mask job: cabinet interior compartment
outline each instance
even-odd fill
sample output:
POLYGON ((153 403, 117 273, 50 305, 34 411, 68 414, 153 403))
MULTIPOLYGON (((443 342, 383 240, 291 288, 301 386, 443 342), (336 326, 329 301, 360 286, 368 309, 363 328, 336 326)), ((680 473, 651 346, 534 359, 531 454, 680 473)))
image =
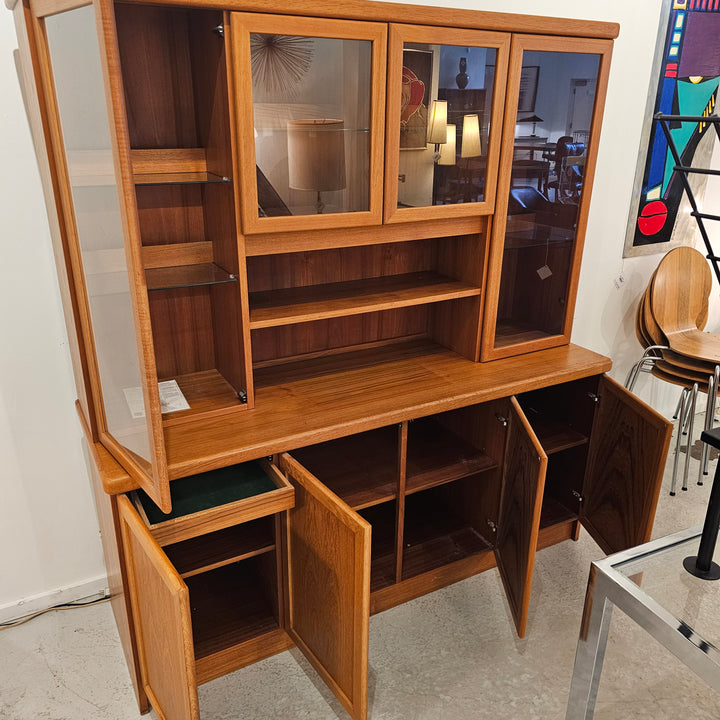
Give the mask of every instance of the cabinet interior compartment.
POLYGON ((486 490, 484 484, 488 482, 487 474, 482 473, 407 496, 405 501, 402 561, 402 579, 405 580, 477 554, 492 551, 492 537, 486 509, 483 505, 482 498, 486 490))
POLYGON ((390 501, 397 498, 399 481, 399 462, 398 427, 390 426, 295 450, 292 455, 310 472, 355 511, 390 501))
POLYGON ((253 360, 256 365, 284 358, 290 358, 421 337, 426 337, 471 359, 476 359, 484 264, 484 244, 480 235, 464 235, 309 251, 252 256, 247 261, 253 360))
POLYGON ((166 545, 164 550, 168 558, 182 577, 187 578, 227 565, 259 555, 276 551, 275 526, 274 516, 266 516, 258 519, 166 545))
POLYGON ((519 395, 518 400, 529 422, 548 457, 548 462, 540 523, 542 528, 577 519, 579 515, 595 409, 595 400, 598 382, 596 378, 592 377, 519 395))
POLYGON ((568 299, 568 294, 575 253, 575 228, 552 227, 539 224, 534 226, 529 237, 517 219, 526 217, 510 215, 508 219, 500 280, 495 337, 495 347, 503 347, 563 333, 568 299), (547 266, 552 273, 547 277, 538 271, 547 266))
POLYGON ((396 570, 397 564, 397 501, 391 501, 365 508, 359 511, 359 515, 371 524, 371 574, 370 585, 371 593, 394 584, 397 580, 396 570))
POLYGON ((158 379, 177 381, 191 409, 166 414, 164 423, 180 422, 199 413, 222 413, 245 409, 244 401, 252 399, 252 386, 247 367, 240 278, 245 268, 238 249, 227 76, 224 39, 213 29, 222 24, 222 12, 119 4, 115 8, 143 260, 148 291, 158 379))
POLYGON ((189 590, 194 647, 196 660, 205 658, 246 642, 251 641, 280 627, 280 613, 278 589, 278 567, 275 550, 186 578, 189 590))

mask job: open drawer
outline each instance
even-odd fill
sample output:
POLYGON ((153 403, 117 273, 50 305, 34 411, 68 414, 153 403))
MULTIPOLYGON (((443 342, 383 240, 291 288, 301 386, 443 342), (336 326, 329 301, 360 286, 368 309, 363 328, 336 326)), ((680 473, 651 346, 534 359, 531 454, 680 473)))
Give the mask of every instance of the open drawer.
POLYGON ((159 545, 163 546, 223 529, 291 508, 294 502, 294 489, 272 462, 263 459, 235 465, 190 476, 173 481, 170 486, 172 509, 170 513, 163 513, 143 490, 134 491, 131 496, 134 506, 159 545))

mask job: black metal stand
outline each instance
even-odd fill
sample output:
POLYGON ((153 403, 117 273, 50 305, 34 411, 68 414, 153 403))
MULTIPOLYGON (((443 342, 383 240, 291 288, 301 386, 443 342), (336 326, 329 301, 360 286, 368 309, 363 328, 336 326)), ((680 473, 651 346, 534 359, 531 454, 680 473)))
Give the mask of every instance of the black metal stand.
POLYGON ((718 264, 720 258, 714 252, 703 220, 711 220, 720 221, 720 216, 701 212, 698 207, 689 181, 688 174, 695 173, 720 176, 720 169, 711 169, 695 168, 684 164, 670 131, 668 122, 693 122, 705 125, 712 125, 720 141, 720 116, 716 115, 701 116, 667 115, 658 112, 653 118, 659 123, 667 141, 671 153, 675 162, 674 171, 678 173, 692 210, 691 215, 695 218, 707 251, 707 259, 711 262, 716 278, 720 283, 720 268, 718 264))
MULTIPOLYGON (((683 564, 686 570, 694 576, 707 580, 720 580, 720 566, 712 560, 720 528, 720 461, 718 461, 714 478, 704 525, 697 556, 689 556, 684 559, 683 564)), ((702 441, 720 450, 720 427, 712 429, 704 431, 701 436, 702 441)))

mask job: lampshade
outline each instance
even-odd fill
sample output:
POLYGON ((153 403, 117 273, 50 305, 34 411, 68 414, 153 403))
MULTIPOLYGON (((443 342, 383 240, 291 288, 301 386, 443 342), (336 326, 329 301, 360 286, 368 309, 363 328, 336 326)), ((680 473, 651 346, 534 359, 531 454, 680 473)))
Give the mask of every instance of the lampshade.
POLYGON ((442 144, 440 148, 440 157, 438 163, 440 165, 454 165, 456 162, 456 125, 452 124, 447 124, 446 144, 442 144))
POLYGON ((447 134, 447 101, 441 100, 433 100, 428 119, 427 142, 434 144, 442 144, 446 142, 447 134))
POLYGON ((481 144, 479 123, 479 119, 477 113, 472 115, 465 115, 463 119, 463 129, 461 149, 461 157, 475 157, 481 155, 481 144))
POLYGON ((288 156, 289 184, 291 188, 299 190, 308 190, 320 192, 340 190, 346 187, 345 153, 344 148, 344 121, 335 119, 309 119, 289 121, 287 125, 288 137, 288 156))

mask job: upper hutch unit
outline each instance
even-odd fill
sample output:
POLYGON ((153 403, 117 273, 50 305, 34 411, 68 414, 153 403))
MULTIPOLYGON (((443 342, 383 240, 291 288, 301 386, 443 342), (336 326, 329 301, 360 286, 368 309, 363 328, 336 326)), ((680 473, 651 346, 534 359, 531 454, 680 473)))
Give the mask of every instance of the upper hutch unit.
POLYGON ((349 0, 287 4, 274 0, 168 2, 33 0, 13 4, 30 111, 46 190, 84 426, 116 615, 141 708, 172 720, 198 718, 197 684, 297 644, 355 719, 367 716, 368 615, 497 565, 519 634, 525 631, 535 550, 577 535, 581 522, 607 552, 648 540, 669 438, 670 424, 603 375, 611 361, 569 342, 612 44, 614 24, 349 0))

